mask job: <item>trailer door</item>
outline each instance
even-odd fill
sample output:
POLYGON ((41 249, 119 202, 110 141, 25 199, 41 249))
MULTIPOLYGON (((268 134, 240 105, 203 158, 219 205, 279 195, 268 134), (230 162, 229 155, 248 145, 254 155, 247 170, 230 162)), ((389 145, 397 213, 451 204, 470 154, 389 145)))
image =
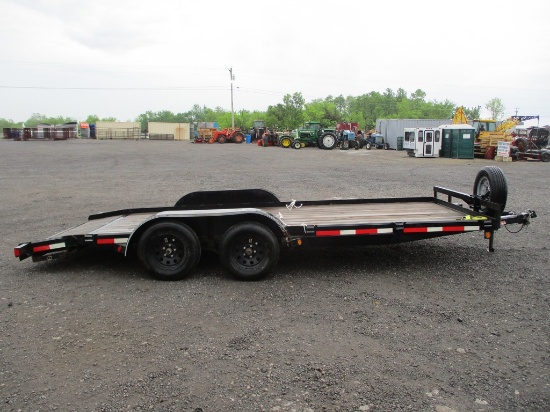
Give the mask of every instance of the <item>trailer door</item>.
POLYGON ((426 157, 433 157, 434 155, 434 149, 433 145, 434 141, 434 135, 433 130, 426 130, 425 132, 425 136, 423 148, 423 156, 426 157))

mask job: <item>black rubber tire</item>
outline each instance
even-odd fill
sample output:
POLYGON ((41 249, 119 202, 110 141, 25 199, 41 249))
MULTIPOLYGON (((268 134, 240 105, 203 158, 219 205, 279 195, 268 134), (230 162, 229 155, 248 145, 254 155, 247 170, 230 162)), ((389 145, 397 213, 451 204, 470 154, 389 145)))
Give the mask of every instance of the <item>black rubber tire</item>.
MULTIPOLYGON (((507 200, 508 192, 506 179, 501 169, 495 166, 486 166, 479 171, 475 179, 473 191, 475 195, 479 195, 484 199, 501 205, 501 209, 500 212, 504 211, 507 200)), ((495 213, 495 212, 482 207, 480 211, 491 215, 495 213)))
POLYGON ((541 161, 544 162, 550 162, 550 152, 548 151, 543 151, 541 154, 541 161))
POLYGON ((354 141, 354 148, 355 150, 359 150, 360 148, 360 142, 358 141, 354 141))
POLYGON ((322 135, 319 139, 319 147, 326 150, 331 150, 335 148, 338 142, 337 138, 333 133, 327 132, 322 135))
POLYGON ((301 149, 302 147, 302 145, 300 141, 296 140, 297 141, 292 142, 292 147, 295 149, 301 149))
POLYGON ((160 280, 166 280, 170 281, 181 280, 190 274, 199 262, 201 254, 201 248, 199 239, 195 232, 188 226, 180 222, 168 221, 153 224, 142 235, 139 241, 137 252, 138 259, 144 267, 148 269, 152 276, 160 280))
POLYGON ((528 141, 524 138, 518 138, 516 141, 516 145, 518 149, 518 151, 523 152, 527 151, 529 147, 528 141))
POLYGON ((365 149, 367 150, 371 150, 372 146, 373 145, 369 142, 368 141, 365 145, 365 149))
POLYGON ((385 151, 386 150, 390 150, 388 149, 390 148, 388 143, 385 143, 383 147, 385 151))
POLYGON ((228 138, 224 135, 219 135, 217 139, 217 142, 221 144, 226 143, 227 139, 228 138))
POLYGON ((244 134, 240 133, 235 133, 232 137, 233 142, 238 144, 242 143, 245 139, 245 138, 244 134))
POLYGON ((278 262, 280 250, 277 239, 271 230, 264 225, 254 222, 244 222, 235 225, 228 229, 222 237, 220 244, 220 258, 223 265, 236 279, 249 281, 260 280, 269 274, 278 262))
POLYGON ((321 149, 325 149, 323 142, 321 137, 319 137, 317 141, 317 147, 321 149))

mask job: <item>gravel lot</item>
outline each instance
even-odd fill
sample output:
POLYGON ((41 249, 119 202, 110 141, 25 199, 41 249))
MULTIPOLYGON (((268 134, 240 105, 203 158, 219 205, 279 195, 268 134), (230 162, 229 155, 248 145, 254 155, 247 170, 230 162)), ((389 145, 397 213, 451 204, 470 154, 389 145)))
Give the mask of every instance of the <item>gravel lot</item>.
POLYGON ((263 148, 253 144, 202 145, 169 141, 97 141, 93 140, 12 142, 0 139, 0 230, 3 239, 0 249, 0 410, 5 411, 357 411, 544 411, 550 406, 549 347, 549 164, 532 162, 498 163, 486 160, 413 159, 398 151, 338 150, 263 148), (262 282, 238 282, 221 269, 216 254, 205 253, 194 275, 181 282, 154 281, 137 262, 109 251, 87 250, 69 259, 44 263, 20 262, 13 257, 13 247, 24 241, 37 241, 86 220, 89 214, 126 207, 171 206, 183 194, 196 190, 257 187, 271 190, 283 200, 311 200, 335 197, 380 197, 431 196, 435 184, 470 193, 477 171, 485 165, 499 165, 505 172, 509 185, 508 210, 535 209, 540 216, 516 235, 499 229, 495 243, 496 253, 489 253, 481 232, 392 246, 314 251, 284 250, 274 274, 262 282))

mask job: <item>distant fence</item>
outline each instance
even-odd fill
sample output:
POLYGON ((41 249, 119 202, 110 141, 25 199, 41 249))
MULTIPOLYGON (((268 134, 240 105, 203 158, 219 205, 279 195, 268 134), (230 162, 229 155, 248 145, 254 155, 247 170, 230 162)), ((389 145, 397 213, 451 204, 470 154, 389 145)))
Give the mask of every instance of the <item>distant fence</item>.
POLYGON ((96 128, 96 139, 141 139, 141 130, 139 126, 134 128, 96 128))
POLYGON ((153 134, 149 134, 149 139, 152 140, 174 140, 174 134, 161 134, 155 133, 153 134))

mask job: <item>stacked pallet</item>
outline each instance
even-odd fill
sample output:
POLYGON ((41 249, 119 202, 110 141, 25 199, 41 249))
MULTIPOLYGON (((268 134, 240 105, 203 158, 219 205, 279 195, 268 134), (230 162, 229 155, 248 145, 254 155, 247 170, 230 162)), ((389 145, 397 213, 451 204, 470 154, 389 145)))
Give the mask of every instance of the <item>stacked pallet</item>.
POLYGON ((513 141, 513 136, 510 134, 502 132, 483 132, 479 138, 474 146, 474 153, 475 157, 485 157, 488 148, 491 147, 496 148, 499 141, 504 141, 509 142, 513 141))

